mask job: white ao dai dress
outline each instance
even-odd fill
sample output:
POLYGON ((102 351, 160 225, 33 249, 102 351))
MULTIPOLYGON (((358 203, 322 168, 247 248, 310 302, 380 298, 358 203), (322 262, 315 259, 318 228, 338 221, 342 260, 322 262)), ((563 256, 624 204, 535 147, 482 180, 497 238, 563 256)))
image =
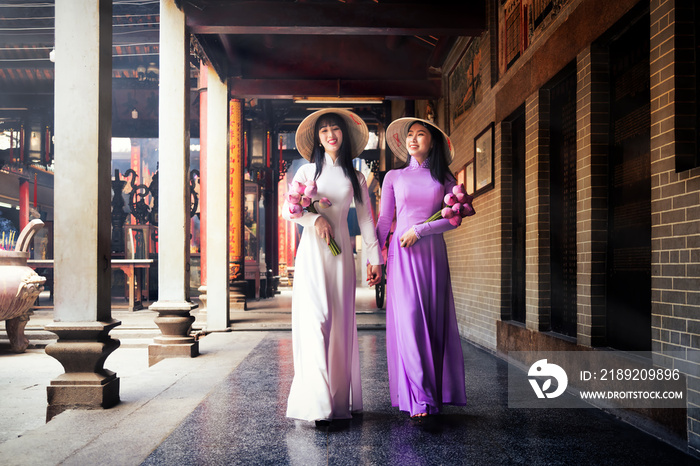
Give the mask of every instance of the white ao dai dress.
MULTIPOLYGON (((316 182, 319 193, 313 199, 328 198, 333 206, 323 209, 317 208, 319 214, 305 212, 302 217, 292 220, 304 226, 296 257, 292 302, 292 331, 294 375, 287 406, 287 417, 309 421, 351 418, 351 412, 362 410, 362 395, 355 309, 356 276, 352 245, 347 222, 348 213, 353 199, 352 185, 340 166, 326 153, 322 172, 316 182), (339 256, 333 256, 326 242, 316 234, 314 223, 319 215, 323 215, 332 226, 334 238, 341 250, 339 256)), ((383 263, 376 236, 365 177, 356 171, 361 188, 362 204, 356 204, 357 217, 365 250, 371 264, 378 265, 383 263)), ((301 166, 293 179, 303 184, 314 178, 316 166, 312 163, 301 166)), ((283 217, 289 221, 289 206, 285 201, 283 217)))

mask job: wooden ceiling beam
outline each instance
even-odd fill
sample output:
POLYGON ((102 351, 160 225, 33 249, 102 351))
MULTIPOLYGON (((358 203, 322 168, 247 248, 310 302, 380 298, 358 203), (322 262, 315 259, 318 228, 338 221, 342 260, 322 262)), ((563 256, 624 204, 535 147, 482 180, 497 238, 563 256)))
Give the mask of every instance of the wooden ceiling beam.
POLYGON ((380 97, 386 99, 433 99, 442 97, 442 87, 440 79, 419 80, 308 80, 302 79, 296 80, 266 79, 230 79, 229 82, 232 96, 240 96, 273 99, 291 99, 297 97, 380 97))
POLYGON ((188 25, 194 34, 280 34, 311 35, 327 34, 338 35, 401 35, 438 36, 442 35, 463 36, 480 35, 486 28, 485 2, 481 0, 464 0, 460 2, 392 3, 345 3, 341 2, 315 3, 276 1, 257 2, 253 1, 229 2, 191 0, 183 3, 188 25))

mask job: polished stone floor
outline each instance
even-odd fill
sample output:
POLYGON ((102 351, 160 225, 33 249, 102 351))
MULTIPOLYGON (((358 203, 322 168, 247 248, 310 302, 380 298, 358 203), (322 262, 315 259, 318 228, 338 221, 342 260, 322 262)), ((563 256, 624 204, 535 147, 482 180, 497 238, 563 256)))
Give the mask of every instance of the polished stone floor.
POLYGON ((285 418, 286 400, 293 375, 291 337, 290 332, 270 332, 235 370, 176 428, 143 463, 149 465, 201 464, 212 465, 442 465, 465 464, 488 465, 676 465, 700 463, 683 452, 598 409, 508 409, 507 396, 508 367, 504 360, 463 341, 465 359, 468 403, 467 407, 447 407, 442 414, 418 422, 389 405, 384 331, 362 330, 359 334, 362 367, 364 412, 349 421, 335 422, 326 428, 317 428, 312 424, 285 418))

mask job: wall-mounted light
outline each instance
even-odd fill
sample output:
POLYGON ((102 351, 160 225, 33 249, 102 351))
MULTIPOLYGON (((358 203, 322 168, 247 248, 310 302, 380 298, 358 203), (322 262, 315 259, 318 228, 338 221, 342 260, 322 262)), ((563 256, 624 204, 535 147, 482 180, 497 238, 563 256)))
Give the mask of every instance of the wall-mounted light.
POLYGON ((381 104, 385 100, 381 97, 305 97, 293 97, 294 103, 305 104, 333 104, 333 103, 362 105, 373 104, 381 104))
POLYGON ((135 120, 138 119, 139 115, 138 110, 135 108, 133 108, 131 112, 131 118, 135 120))
POLYGON ((432 105, 429 102, 426 107, 426 119, 431 122, 434 122, 434 113, 432 105))

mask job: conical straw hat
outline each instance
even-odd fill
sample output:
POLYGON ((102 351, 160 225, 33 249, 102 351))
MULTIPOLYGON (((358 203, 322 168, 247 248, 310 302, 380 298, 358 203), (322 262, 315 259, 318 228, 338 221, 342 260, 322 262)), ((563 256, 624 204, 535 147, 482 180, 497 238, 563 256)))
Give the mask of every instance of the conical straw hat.
POLYGON ((406 140, 409 130, 413 123, 420 122, 437 129, 444 139, 444 146, 446 149, 445 157, 448 164, 454 159, 454 148, 449 137, 437 126, 433 123, 429 121, 417 118, 409 117, 405 117, 393 121, 386 130, 386 137, 389 147, 395 155, 404 161, 408 158, 408 151, 406 145, 406 140))
POLYGON ((309 161, 313 150, 315 125, 318 118, 325 114, 334 113, 344 119, 347 127, 351 144, 352 144, 353 158, 358 157, 364 150, 367 145, 369 137, 369 132, 366 123, 358 115, 351 111, 339 108, 329 108, 317 111, 307 116, 300 124, 296 132, 295 140, 297 149, 302 156, 309 161))

